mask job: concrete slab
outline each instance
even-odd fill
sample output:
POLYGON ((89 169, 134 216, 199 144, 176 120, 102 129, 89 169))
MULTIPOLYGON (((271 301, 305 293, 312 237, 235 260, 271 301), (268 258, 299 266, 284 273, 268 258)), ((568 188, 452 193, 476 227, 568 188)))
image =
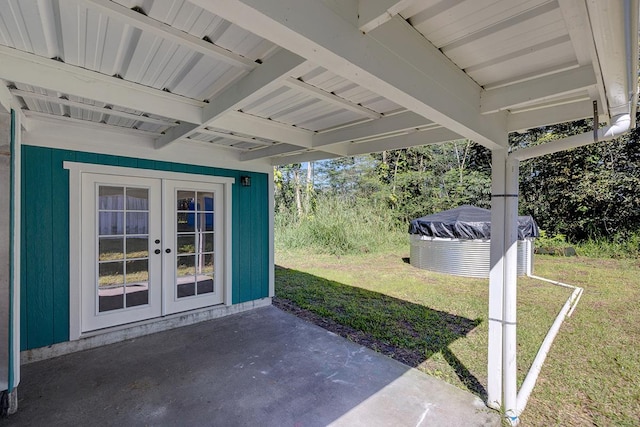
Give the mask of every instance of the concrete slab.
POLYGON ((131 426, 136 425, 167 426, 407 426, 500 426, 500 415, 487 409, 479 398, 284 312, 274 307, 266 307, 247 312, 23 366, 23 376, 19 391, 19 413, 0 421, 1 426, 70 425, 131 426))

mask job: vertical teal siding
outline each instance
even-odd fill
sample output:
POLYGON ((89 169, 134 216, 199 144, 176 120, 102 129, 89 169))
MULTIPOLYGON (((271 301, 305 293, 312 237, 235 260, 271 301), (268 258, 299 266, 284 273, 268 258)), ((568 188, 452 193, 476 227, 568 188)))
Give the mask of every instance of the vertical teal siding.
POLYGON ((232 186, 232 300, 234 304, 268 296, 269 270, 268 187, 269 183, 267 174, 149 160, 29 146, 22 146, 22 187, 21 312, 21 346, 22 350, 40 347, 69 340, 69 172, 63 168, 63 161, 69 161, 216 176, 236 178, 236 184, 232 186), (239 180, 242 175, 251 175, 252 187, 242 187, 239 180))

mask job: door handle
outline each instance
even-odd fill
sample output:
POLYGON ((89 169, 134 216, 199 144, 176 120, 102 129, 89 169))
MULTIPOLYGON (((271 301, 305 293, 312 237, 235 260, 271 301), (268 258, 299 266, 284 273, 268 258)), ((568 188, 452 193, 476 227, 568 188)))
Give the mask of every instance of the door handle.
POLYGON ((170 248, 166 248, 165 251, 167 254, 171 253, 171 249, 170 248))

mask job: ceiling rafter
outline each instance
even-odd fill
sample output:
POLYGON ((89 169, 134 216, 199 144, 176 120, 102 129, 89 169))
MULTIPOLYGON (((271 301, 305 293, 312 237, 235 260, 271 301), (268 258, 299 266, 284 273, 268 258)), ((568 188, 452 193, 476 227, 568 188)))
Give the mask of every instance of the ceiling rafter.
POLYGON ((202 122, 202 108, 206 103, 199 101, 173 94, 78 67, 6 47, 0 45, 0 55, 2 59, 2 67, 0 67, 0 79, 32 86, 40 87, 66 95, 98 100, 107 104, 169 118, 183 122, 199 124, 202 122))
POLYGON ((455 140, 465 139, 456 133, 442 127, 437 127, 439 128, 412 132, 402 135, 394 136, 389 138, 361 143, 353 143, 349 144, 348 155, 355 155, 397 149, 439 143, 455 140))
MULTIPOLYGON (((522 131, 533 128, 552 124, 561 123, 582 119, 593 115, 593 106, 591 100, 583 100, 575 103, 552 106, 548 108, 510 114, 508 121, 508 130, 511 132, 518 131, 522 131)), ((605 114, 600 116, 601 119, 606 119, 606 112, 602 112, 605 114)))
POLYGON ((339 16, 323 2, 312 0, 191 0, 194 4, 279 45, 365 88, 487 147, 492 149, 504 147, 507 143, 506 114, 482 115, 479 108, 481 88, 402 18, 397 16, 365 35, 347 19, 339 16), (294 12, 305 9, 305 15, 294 12))
MULTIPOLYGON (((213 99, 203 108, 201 125, 209 125, 225 113, 237 109, 267 94, 282 84, 283 80, 293 74, 302 73, 311 67, 304 58, 285 50, 280 50, 272 56, 259 67, 226 89, 213 99)), ((175 128, 158 139, 155 144, 156 148, 162 148, 173 142, 185 137, 197 130, 199 126, 184 126, 175 128)))
POLYGON ((260 137, 270 140, 286 143, 304 148, 312 148, 312 132, 267 119, 236 111, 230 111, 212 121, 209 125, 218 128, 227 130, 233 132, 260 137))
POLYGON ((323 90, 310 84, 295 78, 289 77, 283 81, 283 84, 293 89, 301 91, 319 99, 323 100, 341 108, 360 114, 372 119, 376 119, 382 117, 382 114, 365 107, 359 104, 354 103, 335 94, 323 90))
POLYGON ((240 161, 247 161, 276 156, 289 153, 297 152, 305 149, 300 147, 289 144, 282 143, 265 148, 258 148, 245 152, 240 155, 240 161))
POLYGON ((199 38, 131 9, 109 0, 82 0, 89 6, 98 9, 101 13, 139 29, 155 35, 162 38, 189 48, 208 57, 214 58, 225 62, 233 66, 249 71, 257 67, 257 63, 250 59, 199 38))
POLYGON ((358 0, 358 27, 363 33, 367 33, 388 21, 408 7, 415 3, 415 0, 358 0))
POLYGON ((237 135, 232 133, 227 133, 206 128, 201 128, 197 130, 197 133, 209 135, 238 141, 247 142, 259 145, 269 146, 273 145, 273 142, 261 140, 253 137, 249 137, 237 135))
POLYGON ((117 110, 111 108, 96 106, 81 102, 74 101, 64 98, 16 89, 11 89, 10 93, 16 96, 49 102, 70 107, 76 107, 82 109, 108 115, 120 117, 137 121, 171 127, 179 125, 178 123, 165 119, 158 119, 117 110))
POLYGON ((395 132, 418 128, 424 126, 434 124, 432 122, 419 115, 409 111, 408 111, 361 123, 331 131, 319 133, 313 135, 313 147, 316 148, 343 142, 348 142, 370 137, 373 135, 382 135, 395 132))
POLYGON ((125 133, 132 133, 150 137, 156 137, 161 133, 126 127, 111 125, 87 120, 79 119, 67 116, 56 115, 45 113, 27 110, 25 114, 27 118, 35 117, 42 120, 61 121, 77 125, 89 127, 93 129, 103 129, 113 131, 117 131, 125 133))
POLYGON ((298 154, 294 154, 289 156, 271 157, 271 163, 273 166, 284 165, 294 163, 312 162, 315 161, 332 159, 344 156, 327 152, 321 151, 311 151, 298 154))
POLYGON ((593 67, 589 65, 580 67, 516 84, 482 92, 480 100, 482 114, 488 114, 534 102, 543 101, 550 98, 569 94, 587 89, 595 86, 597 82, 593 67))

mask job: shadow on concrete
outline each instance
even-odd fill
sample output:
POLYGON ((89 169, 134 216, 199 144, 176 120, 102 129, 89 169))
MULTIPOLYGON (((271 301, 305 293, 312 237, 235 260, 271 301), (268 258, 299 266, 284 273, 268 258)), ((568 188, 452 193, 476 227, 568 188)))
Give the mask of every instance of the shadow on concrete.
POLYGON ((386 355, 412 367, 417 367, 436 353, 440 353, 466 387, 486 402, 487 394, 486 389, 448 347, 454 341, 467 335, 481 323, 481 319, 471 319, 441 311, 376 292, 348 285, 296 270, 276 266, 276 296, 274 305, 348 339, 386 355))
POLYGON ((500 426, 500 416, 489 409, 475 396, 273 307, 264 307, 234 315, 23 366, 21 384, 18 388, 19 408, 18 413, 0 421, 0 426, 132 426, 136 425, 173 426, 409 426, 424 425, 451 426, 500 426))

